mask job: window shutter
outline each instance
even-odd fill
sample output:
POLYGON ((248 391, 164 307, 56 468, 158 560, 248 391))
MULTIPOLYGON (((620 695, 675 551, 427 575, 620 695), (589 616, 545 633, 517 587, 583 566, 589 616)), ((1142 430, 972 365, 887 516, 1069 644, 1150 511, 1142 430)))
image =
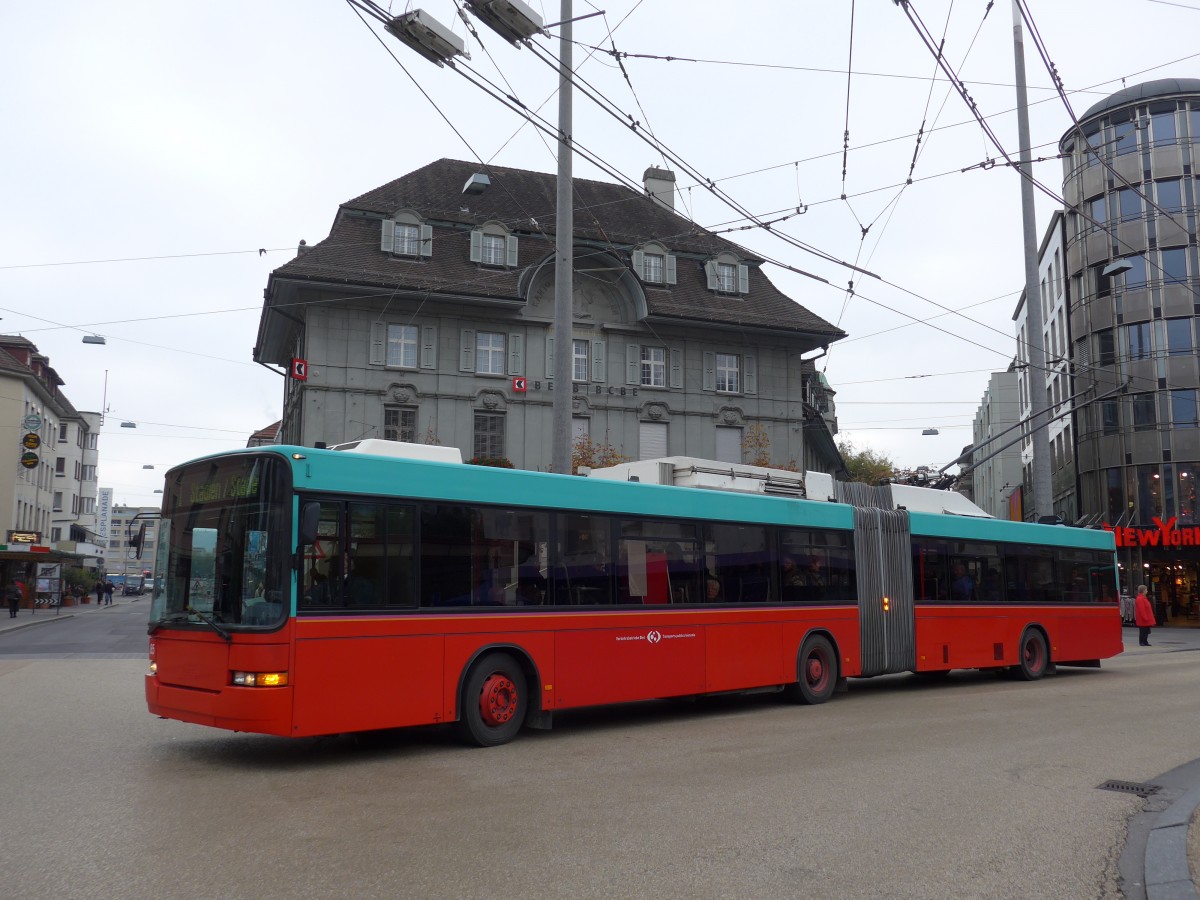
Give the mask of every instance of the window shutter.
POLYGON ((665 284, 673 285, 677 283, 677 269, 676 258, 670 254, 665 255, 665 284))
POLYGON ((471 262, 481 262, 481 246, 482 232, 478 230, 473 230, 470 235, 470 245, 469 258, 471 262))
POLYGON ((386 349, 385 349, 387 326, 384 322, 377 321, 371 323, 369 358, 369 365, 385 365, 386 359, 386 349))
MULTIPOLYGON (((682 389, 684 387, 683 364, 683 349, 673 348, 669 350, 670 356, 670 375, 669 386, 672 388, 682 389)), ((714 372, 714 388, 715 386, 715 370, 714 372)))
POLYGON ((709 260, 704 264, 707 281, 707 286, 709 290, 716 290, 718 285, 716 265, 715 261, 709 260))
POLYGON ((639 422, 639 441, 638 456, 639 460, 655 459, 662 458, 668 455, 668 425, 664 422, 639 422))
POLYGON ((757 386, 756 356, 747 354, 743 356, 743 392, 747 394, 757 394, 757 386))
POLYGON ((419 252, 422 257, 432 257, 432 225, 422 224, 420 227, 420 248, 419 252))
POLYGON ((475 356, 476 342, 475 337, 476 333, 474 329, 462 329, 460 333, 460 344, 461 348, 460 357, 460 371, 467 372, 471 372, 475 371, 475 356))
POLYGON ((523 375, 523 335, 519 333, 509 333, 508 338, 509 364, 509 375, 523 375))
POLYGON ((715 366, 715 352, 703 352, 703 390, 708 391, 716 391, 715 366))
POLYGON ((554 351, 554 338, 547 335, 545 344, 546 352, 545 379, 552 380, 555 374, 554 351))
POLYGON ((634 344, 626 344, 626 383, 630 385, 635 385, 640 384, 641 379, 640 366, 641 361, 640 356, 641 350, 640 345, 634 344))
POLYGON ((510 268, 516 268, 518 265, 518 238, 512 234, 506 237, 507 265, 510 268))
POLYGON ((426 326, 421 329, 422 339, 420 363, 420 368, 437 369, 437 328, 433 326, 426 326))
POLYGON ((595 340, 591 342, 592 368, 592 380, 595 382, 605 382, 606 376, 605 341, 595 340))
POLYGON ((391 254, 394 250, 394 239, 395 221, 391 219, 384 219, 382 224, 381 251, 391 254))
POLYGON ((632 252, 632 266, 635 273, 640 279, 644 279, 644 257, 645 255, 643 250, 637 249, 632 252))
POLYGON ((748 266, 744 264, 738 264, 738 287, 739 293, 744 294, 749 292, 748 266))

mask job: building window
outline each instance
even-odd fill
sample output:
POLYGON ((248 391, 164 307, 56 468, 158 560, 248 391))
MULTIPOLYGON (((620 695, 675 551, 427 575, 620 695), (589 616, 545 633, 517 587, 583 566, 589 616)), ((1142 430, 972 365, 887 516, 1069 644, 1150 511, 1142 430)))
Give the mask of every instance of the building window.
POLYGON ((716 353, 716 388, 717 392, 735 393, 740 390, 740 357, 733 354, 716 353))
POLYGON ((590 346, 590 341, 585 339, 573 339, 572 344, 572 380, 576 382, 585 382, 589 381, 590 356, 589 352, 590 346))
POLYGON ((477 458, 503 458, 505 454, 505 418, 503 414, 481 413, 477 412, 474 416, 474 428, 473 455, 477 458))
POLYGON ((742 463, 742 447, 743 431, 741 427, 718 426, 715 430, 715 459, 722 462, 733 463, 742 463))
POLYGON ((1097 365, 1101 367, 1109 367, 1115 365, 1116 354, 1114 336, 1112 329, 1106 329, 1096 333, 1097 345, 1097 365))
POLYGON ((384 439, 389 440, 416 443, 416 409, 391 406, 385 406, 384 413, 384 439))
POLYGON ((1119 408, 1119 404, 1117 400, 1105 400, 1100 403, 1100 410, 1102 430, 1105 435, 1110 435, 1118 433, 1120 429, 1119 408))
POLYGON ((59 527, 53 527, 51 530, 51 542, 55 543, 59 542, 62 538, 62 529, 59 527))
POLYGON ((737 266, 726 263, 717 263, 716 267, 717 281, 717 291, 723 293, 737 293, 737 266))
POLYGON ((1186 258, 1186 251, 1182 248, 1166 249, 1161 251, 1163 276, 1165 284, 1185 284, 1187 275, 1186 258))
POLYGON ((1132 415, 1134 431, 1147 431, 1156 429, 1155 402, 1155 393, 1143 393, 1132 395, 1132 415))
POLYGON ((1177 140, 1177 131, 1175 113, 1174 109, 1151 114, 1151 127, 1152 145, 1156 148, 1175 144, 1177 140))
POLYGON ((484 233, 481 237, 480 252, 480 262, 486 265, 503 266, 505 262, 505 236, 484 233))
POLYGON ((59 435, 58 440, 64 442, 68 440, 68 431, 69 427, 66 423, 62 423, 59 427, 59 435))
POLYGON ((393 252, 399 255, 414 256, 419 255, 419 229, 417 225, 396 223, 394 234, 394 248, 393 252))
POLYGON ((646 253, 643 258, 643 280, 650 283, 662 283, 664 279, 664 257, 660 254, 646 253))
POLYGON ((418 327, 410 325, 388 325, 387 338, 386 364, 391 367, 416 368, 418 356, 418 327))
POLYGON ((476 335, 475 360, 475 370, 477 374, 503 375, 505 371, 505 335, 501 333, 494 333, 479 331, 476 335))
POLYGON ((53 497, 53 511, 58 512, 62 512, 63 492, 54 492, 53 497))
POLYGON ((1104 227, 1107 222, 1107 208, 1105 196, 1100 196, 1091 201, 1090 215, 1093 220, 1096 227, 1104 227))
POLYGON ((1172 390, 1170 394, 1172 414, 1172 423, 1175 428, 1195 428, 1200 427, 1197 418, 1197 394, 1195 389, 1184 389, 1182 390, 1172 390))
MULTIPOLYGON (((1177 211, 1182 210, 1183 206, 1181 183, 1179 179, 1155 182, 1157 205, 1167 211, 1177 211)), ((1194 140, 1200 139, 1197 135, 1194 140)))
POLYGON ((641 385, 656 387, 666 387, 666 350, 662 347, 641 346, 641 385))
POLYGON ((1152 354, 1151 345, 1151 326, 1148 322, 1126 326, 1126 333, 1128 344, 1128 357, 1132 360, 1139 360, 1150 359, 1152 354))
POLYGON ((1190 356, 1194 351, 1192 335, 1192 320, 1188 318, 1166 319, 1166 332, 1168 355, 1173 356, 1181 355, 1190 356))
POLYGON ((1120 216, 1121 221, 1130 221, 1138 219, 1142 216, 1142 199, 1133 189, 1120 189, 1118 193, 1120 216))
POLYGON ((1137 133, 1133 121, 1126 121, 1114 124, 1115 142, 1115 151, 1118 156, 1137 150, 1137 133))
POLYGON ((57 457, 55 464, 55 472, 56 476, 65 476, 66 472, 66 459, 63 457, 57 457))

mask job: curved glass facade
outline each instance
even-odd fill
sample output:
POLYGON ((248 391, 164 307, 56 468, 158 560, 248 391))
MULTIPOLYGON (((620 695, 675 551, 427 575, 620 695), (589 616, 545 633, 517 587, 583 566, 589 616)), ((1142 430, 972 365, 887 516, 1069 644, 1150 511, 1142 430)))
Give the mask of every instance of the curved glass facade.
POLYGON ((1074 394, 1080 397, 1073 417, 1081 512, 1115 526, 1135 529, 1127 535, 1136 548, 1122 547, 1123 587, 1153 582, 1166 609, 1183 615, 1200 610, 1193 602, 1200 579, 1200 549, 1148 543, 1173 517, 1175 528, 1199 526, 1195 482, 1200 475, 1200 421, 1198 414, 1200 324, 1200 259, 1197 252, 1197 214, 1200 197, 1200 79, 1172 79, 1135 86, 1098 103, 1059 143, 1065 166, 1066 232, 1065 262, 1069 285, 1074 394))

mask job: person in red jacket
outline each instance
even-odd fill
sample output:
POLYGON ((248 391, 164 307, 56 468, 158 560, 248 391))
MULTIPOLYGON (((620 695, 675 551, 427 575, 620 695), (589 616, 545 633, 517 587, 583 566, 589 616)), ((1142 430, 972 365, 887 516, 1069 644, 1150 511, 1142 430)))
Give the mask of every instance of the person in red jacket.
POLYGON ((1139 629, 1139 646, 1150 646, 1148 639, 1152 627, 1155 623, 1155 617, 1152 605, 1147 594, 1147 586, 1139 585, 1137 589, 1137 595, 1135 599, 1135 623, 1139 629))

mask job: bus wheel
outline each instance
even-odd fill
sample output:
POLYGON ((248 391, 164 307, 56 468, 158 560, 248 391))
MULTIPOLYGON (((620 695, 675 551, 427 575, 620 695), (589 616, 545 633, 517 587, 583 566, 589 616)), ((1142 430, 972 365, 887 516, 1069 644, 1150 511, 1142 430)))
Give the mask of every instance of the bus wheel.
POLYGON ((1041 632, 1034 628, 1027 628, 1020 639, 1019 648, 1019 661, 1014 670, 1015 674, 1022 680, 1031 681, 1040 679, 1046 672, 1048 667, 1049 657, 1046 641, 1041 632))
POLYGON ((820 635, 812 635, 804 641, 799 656, 797 683, 788 686, 787 693, 790 699, 808 704, 821 704, 832 696, 837 683, 837 661, 831 644, 828 639, 820 635))
POLYGON ((460 735, 469 743, 484 747, 495 746, 513 740, 524 723, 528 706, 525 675, 516 660, 507 654, 493 653, 484 657, 472 667, 465 683, 459 722, 460 735))

